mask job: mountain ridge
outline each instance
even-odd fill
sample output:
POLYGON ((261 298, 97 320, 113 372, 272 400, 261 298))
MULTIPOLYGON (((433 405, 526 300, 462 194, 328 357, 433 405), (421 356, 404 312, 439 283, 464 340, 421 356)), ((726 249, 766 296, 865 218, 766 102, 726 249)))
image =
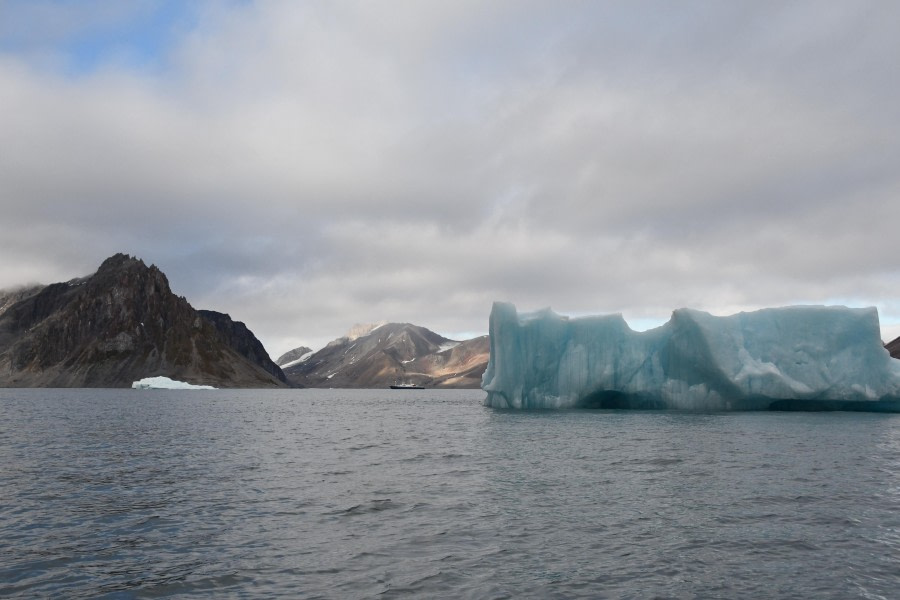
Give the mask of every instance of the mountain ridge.
POLYGON ((128 387, 134 381, 148 376, 163 375, 186 382, 224 387, 283 387, 287 385, 284 375, 246 326, 222 313, 196 311, 184 297, 173 293, 166 277, 155 265, 147 266, 140 259, 121 253, 107 258, 93 275, 44 286, 34 286, 0 294, 0 387, 128 387))
POLYGON ((413 383, 429 387, 476 388, 480 386, 480 379, 488 360, 489 346, 486 336, 463 341, 450 340, 424 327, 408 323, 383 323, 370 327, 367 333, 361 333, 367 326, 355 326, 351 333, 330 342, 323 348, 302 361, 285 367, 284 371, 289 381, 299 387, 329 387, 352 388, 383 387, 397 383, 413 383))
POLYGON ((297 362, 302 358, 313 353, 311 348, 304 346, 300 346, 285 353, 278 357, 275 361, 276 364, 283 369, 297 362))

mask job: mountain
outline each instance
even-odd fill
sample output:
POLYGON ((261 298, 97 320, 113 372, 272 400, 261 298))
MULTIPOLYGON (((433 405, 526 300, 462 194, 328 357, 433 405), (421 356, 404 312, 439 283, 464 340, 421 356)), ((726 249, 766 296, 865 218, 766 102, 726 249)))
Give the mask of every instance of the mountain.
POLYGON ((286 383, 286 377, 280 367, 272 361, 262 344, 246 326, 243 322, 235 321, 227 314, 209 310, 198 310, 199 315, 214 325, 225 343, 239 354, 261 368, 280 381, 286 383))
POLYGON ((447 339, 425 328, 407 323, 387 323, 373 326, 355 326, 348 335, 337 339, 304 360, 285 367, 285 374, 293 385, 308 387, 333 387, 356 388, 383 387, 399 382, 416 383, 427 387, 478 388, 489 357, 489 344, 486 336, 462 342, 447 339))
POLYGON ((894 358, 900 359, 900 336, 889 343, 885 344, 885 348, 889 351, 890 355, 894 358))
POLYGON ((274 362, 280 367, 284 368, 290 366, 300 360, 305 356, 312 354, 312 350, 305 346, 301 346, 283 354, 274 362))
POLYGON ((150 376, 162 375, 178 380, 221 387, 283 387, 287 385, 284 374, 270 359, 262 346, 245 325, 222 313, 195 310, 184 297, 176 296, 171 290, 166 276, 155 266, 147 267, 140 259, 118 253, 105 261, 93 275, 60 283, 0 293, 0 387, 129 387, 133 381, 150 376))
POLYGON ((476 389, 480 388, 482 377, 488 362, 490 350, 489 337, 486 335, 461 342, 449 349, 440 352, 429 354, 417 359, 406 365, 408 370, 430 374, 434 379, 428 385, 432 387, 457 388, 469 388, 476 389))
POLYGON ((0 290, 0 315, 7 310, 10 306, 35 294, 45 287, 41 285, 32 285, 6 290, 0 290))

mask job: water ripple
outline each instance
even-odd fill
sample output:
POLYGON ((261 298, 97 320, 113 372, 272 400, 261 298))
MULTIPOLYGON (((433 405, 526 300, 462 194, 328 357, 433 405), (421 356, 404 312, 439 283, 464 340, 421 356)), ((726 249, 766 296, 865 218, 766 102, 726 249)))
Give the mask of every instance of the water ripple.
POLYGON ((137 393, 113 390, 2 390, 0 402, 0 597, 130 598, 201 596, 216 598, 691 598, 893 598, 900 587, 900 416, 857 414, 694 414, 606 411, 515 412, 484 409, 481 392, 301 390, 137 393))

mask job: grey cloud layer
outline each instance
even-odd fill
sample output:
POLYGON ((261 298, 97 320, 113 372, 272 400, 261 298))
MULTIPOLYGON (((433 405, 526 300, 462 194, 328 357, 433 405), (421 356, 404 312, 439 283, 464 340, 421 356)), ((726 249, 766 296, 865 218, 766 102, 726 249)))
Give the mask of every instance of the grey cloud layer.
POLYGON ((900 272, 891 255, 900 209, 900 79, 896 75, 900 9, 889 3, 489 3, 410 3, 369 3, 205 4, 198 25, 169 50, 163 70, 143 73, 114 65, 75 77, 59 75, 23 51, 0 54, 0 126, 9 150, 0 154, 0 287, 33 280, 52 281, 87 272, 113 251, 129 251, 159 265, 194 304, 229 312, 249 323, 275 355, 298 343, 322 344, 358 321, 407 320, 447 333, 484 331, 492 299, 575 312, 625 311, 626 316, 664 318, 672 308, 685 305, 721 312, 796 302, 843 302, 880 305, 884 318, 900 322, 900 272))

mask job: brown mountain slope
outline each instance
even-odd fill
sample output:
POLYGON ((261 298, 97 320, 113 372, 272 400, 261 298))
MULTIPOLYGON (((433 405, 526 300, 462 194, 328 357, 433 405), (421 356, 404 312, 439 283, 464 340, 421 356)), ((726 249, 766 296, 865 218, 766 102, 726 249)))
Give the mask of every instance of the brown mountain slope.
POLYGON ((487 363, 489 351, 486 337, 462 342, 447 339, 425 328, 407 323, 389 323, 379 326, 362 335, 358 335, 359 329, 353 334, 335 340, 302 362, 285 367, 285 372, 290 382, 302 387, 336 387, 359 388, 384 387, 399 382, 415 383, 429 387, 464 387, 477 388, 487 363))
POLYGON ((457 345, 443 351, 426 355, 406 365, 408 371, 424 373, 432 377, 430 387, 459 388, 480 388, 482 376, 486 368, 490 351, 489 339, 486 335, 461 342, 457 345))
POLYGON ((284 377, 246 327, 219 313, 203 316, 184 299, 172 293, 165 275, 154 266, 147 267, 141 260, 118 253, 104 262, 94 275, 47 286, 10 304, 0 315, 0 387, 126 387, 142 377, 162 375, 178 380, 221 387, 260 387, 285 386, 284 377))

